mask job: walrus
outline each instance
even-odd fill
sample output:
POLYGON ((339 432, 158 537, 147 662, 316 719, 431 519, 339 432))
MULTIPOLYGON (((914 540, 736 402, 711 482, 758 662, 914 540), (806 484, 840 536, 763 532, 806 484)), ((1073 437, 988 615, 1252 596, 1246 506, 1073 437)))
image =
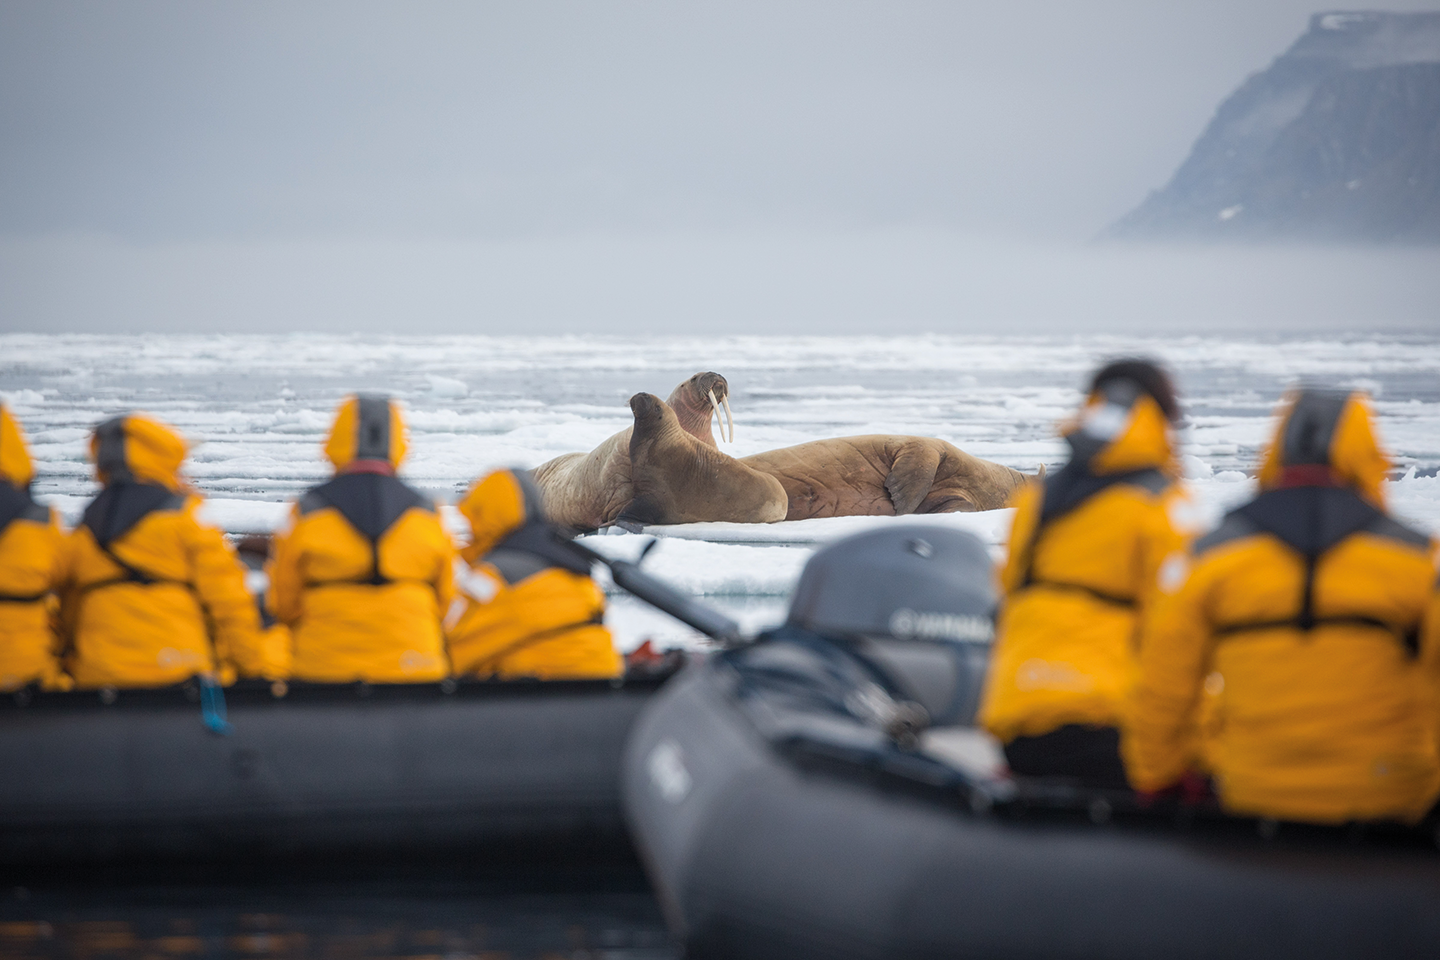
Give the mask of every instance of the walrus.
POLYGON ((760 523, 784 520, 787 512, 787 493, 781 481, 717 450, 684 429, 671 405, 648 393, 638 393, 629 400, 634 419, 629 447, 629 456, 633 499, 616 521, 623 526, 719 521, 760 523))
POLYGON ((990 510, 1005 506, 1012 491, 1032 478, 1018 471, 973 456, 940 439, 893 435, 871 435, 814 441, 744 457, 740 462, 781 482, 787 496, 786 520, 841 516, 922 514, 990 510))
MULTIPOLYGON (((605 440, 589 453, 564 454, 533 468, 532 475, 544 498, 546 512, 552 521, 582 532, 589 532, 611 524, 634 498, 630 473, 631 426, 605 440)), ((682 431, 706 448, 718 450, 711 428, 712 417, 719 421, 722 405, 729 420, 729 435, 733 442, 734 424, 728 401, 728 383, 722 375, 708 371, 695 374, 677 386, 665 401, 682 431)))

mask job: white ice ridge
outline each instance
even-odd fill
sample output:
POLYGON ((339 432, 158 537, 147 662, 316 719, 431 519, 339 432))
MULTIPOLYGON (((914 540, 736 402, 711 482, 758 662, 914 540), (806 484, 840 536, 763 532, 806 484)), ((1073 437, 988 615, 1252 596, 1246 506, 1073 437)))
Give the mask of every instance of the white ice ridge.
POLYGON ((678 525, 653 525, 642 528, 644 534, 668 539, 697 540, 720 544, 778 544, 802 546, 815 546, 883 525, 937 526, 970 532, 990 546, 1003 545, 1013 516, 1013 510, 996 510, 977 513, 958 513, 897 517, 852 517, 818 518, 769 524, 701 523, 678 525))

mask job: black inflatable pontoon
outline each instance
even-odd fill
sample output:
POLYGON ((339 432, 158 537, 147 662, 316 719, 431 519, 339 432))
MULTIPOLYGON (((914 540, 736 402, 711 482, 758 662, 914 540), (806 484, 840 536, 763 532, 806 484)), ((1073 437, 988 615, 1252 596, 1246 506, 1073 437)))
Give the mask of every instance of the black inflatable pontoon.
POLYGON ((0 700, 0 858, 11 863, 134 857, 194 857, 339 851, 452 849, 459 845, 621 833, 617 768, 626 733, 659 680, 623 682, 463 683, 412 685, 292 686, 279 698, 266 683, 242 683, 225 691, 229 732, 220 736, 204 723, 200 688, 33 695, 0 700))
POLYGON ((631 733, 622 777, 627 819, 672 927, 692 958, 805 958, 1129 958, 1434 957, 1440 944, 1440 857, 1422 832, 1369 828, 1368 832, 1230 820, 1208 808, 1166 803, 1143 809, 1129 795, 1088 792, 1073 783, 1011 781, 993 744, 968 724, 979 680, 970 619, 987 611, 982 593, 950 594, 936 587, 974 561, 975 584, 990 582, 982 551, 937 531, 868 535, 817 554, 804 574, 788 626, 690 667, 657 695, 631 733), (841 620, 822 624, 809 597, 825 597, 841 620), (942 562, 955 569, 927 577, 924 568, 942 562), (881 589, 859 592, 857 576, 881 589))

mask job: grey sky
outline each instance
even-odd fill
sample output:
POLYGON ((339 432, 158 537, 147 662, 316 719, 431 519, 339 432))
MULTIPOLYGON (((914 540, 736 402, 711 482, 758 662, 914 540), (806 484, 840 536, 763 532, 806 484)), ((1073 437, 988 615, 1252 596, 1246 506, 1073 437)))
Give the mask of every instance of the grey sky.
MULTIPOLYGON (((314 300, 327 294, 284 269, 296 247, 322 259, 365 248, 348 261, 361 302, 390 244, 423 261, 427 243, 480 258, 499 244, 550 288, 565 272, 533 245, 554 242, 559 253, 609 238, 687 248, 692 259, 733 237, 872 237, 880 265, 932 233, 1051 245, 1083 241, 1168 179, 1218 104, 1249 73, 1263 68, 1304 30, 1315 0, 1169 0, 972 4, 932 2, 396 2, 78 2, 10 0, 0 6, 0 282, 0 328, 184 327, 188 317, 166 313, 197 276, 184 257, 262 264, 253 274, 234 264, 219 285, 289 287, 314 300), (149 260, 126 276, 126 257, 149 260)), ((256 328, 340 322, 320 304, 311 314, 223 321, 256 328)), ((487 308, 461 283, 439 326, 450 329, 487 308)), ((583 322, 584 296, 537 320, 545 330, 583 322)), ((407 286, 436 282, 433 269, 396 277, 388 295, 403 303, 407 286)), ((1391 9, 1437 9, 1440 2, 1400 2, 1391 9)), ((952 282, 928 273, 919 286, 952 282)), ((942 296, 930 314, 954 306, 942 296)))

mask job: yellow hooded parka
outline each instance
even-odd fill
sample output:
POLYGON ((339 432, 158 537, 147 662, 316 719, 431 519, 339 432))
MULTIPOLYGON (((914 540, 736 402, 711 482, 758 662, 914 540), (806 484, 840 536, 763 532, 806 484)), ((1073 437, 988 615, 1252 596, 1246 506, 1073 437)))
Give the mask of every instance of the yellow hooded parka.
POLYGON ((1201 761, 1195 732, 1203 690, 1212 698, 1203 751, 1224 807, 1235 813, 1325 823, 1375 819, 1415 820, 1430 807, 1440 789, 1435 703, 1440 665, 1440 624, 1421 622, 1435 582, 1436 543, 1385 515, 1381 482, 1388 464, 1375 438, 1368 407, 1361 394, 1307 389, 1289 397, 1259 474, 1261 493, 1194 545, 1192 566, 1157 607, 1143 645, 1141 671, 1122 748, 1131 782, 1139 789, 1162 789, 1201 761))
POLYGON ((1092 393, 1077 419, 1064 429, 1075 456, 1064 469, 1017 492, 1009 555, 1000 573, 1003 596, 994 648, 978 719, 981 725, 1006 744, 1018 736, 1039 736, 1070 724, 1118 728, 1136 671, 1140 623, 1151 606, 1158 569, 1167 557, 1183 552, 1191 508, 1185 493, 1176 482, 1171 426, 1158 402, 1129 381, 1119 379, 1092 393))
POLYGON ((348 397, 342 404, 324 451, 336 468, 336 478, 307 492, 294 507, 287 529, 276 536, 270 567, 269 609, 293 636, 292 676, 316 682, 423 682, 441 679, 449 673, 440 620, 452 600, 454 548, 433 503, 393 476, 406 453, 405 428, 398 408, 385 397, 348 397))
POLYGON ((10 691, 36 681, 49 689, 68 686, 56 658, 56 638, 51 625, 55 592, 63 576, 65 537, 52 510, 32 501, 29 490, 34 471, 21 425, 7 407, 0 402, 0 691, 10 691))
POLYGON ((566 568, 519 548, 526 535, 543 536, 546 530, 539 492, 523 472, 503 470, 491 473, 476 483, 458 506, 472 529, 472 543, 461 554, 467 564, 458 580, 464 603, 456 608, 448 632, 450 652, 456 674, 503 678, 530 677, 545 679, 618 677, 624 667, 602 622, 605 606, 604 594, 581 565, 566 568))
POLYGON ((259 639, 258 611, 245 586, 243 569, 221 532, 199 521, 196 514, 203 500, 182 486, 178 472, 187 452, 187 443, 169 427, 145 416, 130 414, 102 423, 91 436, 90 451, 104 489, 86 509, 81 525, 69 537, 62 614, 68 637, 66 668, 81 688, 159 686, 179 682, 197 674, 216 672, 226 683, 236 675, 271 676, 275 672, 264 656, 259 639))

